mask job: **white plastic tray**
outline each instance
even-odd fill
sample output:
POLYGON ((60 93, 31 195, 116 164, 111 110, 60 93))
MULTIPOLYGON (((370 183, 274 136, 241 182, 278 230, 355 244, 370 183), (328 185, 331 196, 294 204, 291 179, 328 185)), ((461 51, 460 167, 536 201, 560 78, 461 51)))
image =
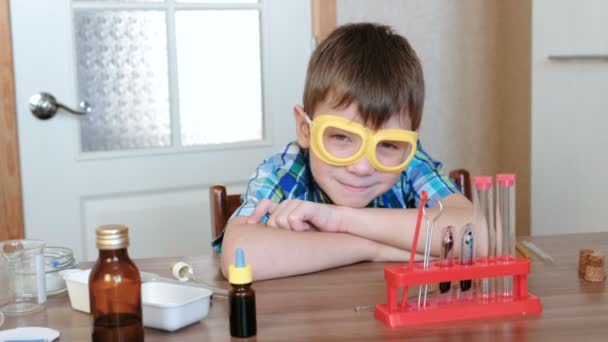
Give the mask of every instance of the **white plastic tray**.
MULTIPOLYGON (((142 284, 142 303, 144 326, 170 331, 176 330, 205 318, 208 313, 212 291, 206 288, 190 286, 176 283, 171 283, 160 281, 150 281, 142 284)), ((72 271, 63 275, 66 282, 70 302, 73 309, 90 313, 88 282, 90 270, 72 271)), ((145 278, 145 272, 142 272, 142 279, 145 278)))

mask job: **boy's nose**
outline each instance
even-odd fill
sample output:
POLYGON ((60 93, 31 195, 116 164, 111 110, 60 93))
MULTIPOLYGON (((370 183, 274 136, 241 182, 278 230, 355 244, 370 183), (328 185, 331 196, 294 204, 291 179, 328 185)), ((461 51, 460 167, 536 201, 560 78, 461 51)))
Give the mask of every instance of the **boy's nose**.
POLYGON ((361 176, 367 176, 373 174, 375 170, 373 166, 372 166, 367 158, 368 157, 363 156, 363 157, 359 159, 352 164, 347 166, 346 168, 348 172, 361 176))

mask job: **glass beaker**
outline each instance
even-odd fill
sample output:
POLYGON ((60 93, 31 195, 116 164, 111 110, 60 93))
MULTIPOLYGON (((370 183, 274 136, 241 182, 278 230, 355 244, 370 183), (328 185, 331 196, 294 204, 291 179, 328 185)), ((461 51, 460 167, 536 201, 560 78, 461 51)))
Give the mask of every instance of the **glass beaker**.
POLYGON ((0 267, 6 270, 5 278, 1 279, 0 310, 7 315, 16 315, 39 311, 45 307, 46 303, 45 262, 43 252, 45 242, 34 240, 10 240, 0 242, 0 262, 5 264, 0 267))

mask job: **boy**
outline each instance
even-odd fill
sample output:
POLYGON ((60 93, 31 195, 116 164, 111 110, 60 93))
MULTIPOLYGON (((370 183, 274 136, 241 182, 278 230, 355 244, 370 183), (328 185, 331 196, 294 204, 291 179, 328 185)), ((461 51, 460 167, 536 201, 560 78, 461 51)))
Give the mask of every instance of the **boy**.
MULTIPOLYGON (((429 193, 428 207, 433 207, 440 198, 446 210, 435 226, 432 251, 436 255, 439 248, 439 229, 449 223, 460 228, 472 215, 472 205, 440 170, 441 164, 432 160, 420 147, 416 131, 420 125, 424 96, 424 81, 420 62, 406 39, 383 25, 360 23, 339 27, 316 48, 309 63, 303 99, 304 107, 294 106, 297 142, 292 142, 280 153, 272 155, 263 162, 251 178, 241 206, 230 219, 223 235, 214 241, 214 248, 225 251, 221 256, 222 273, 227 276, 228 265, 234 262, 234 251, 238 246, 243 248, 257 280, 302 274, 364 261, 408 261, 413 238, 419 197, 422 189, 429 193)), ((425 230, 422 226, 418 252, 423 253, 425 230)), ((427 209, 427 215, 434 216, 438 209, 427 209)))

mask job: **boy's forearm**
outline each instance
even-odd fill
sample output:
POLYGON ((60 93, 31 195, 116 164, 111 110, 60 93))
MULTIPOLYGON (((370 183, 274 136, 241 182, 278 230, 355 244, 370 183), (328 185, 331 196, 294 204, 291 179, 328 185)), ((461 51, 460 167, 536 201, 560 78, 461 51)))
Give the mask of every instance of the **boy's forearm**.
MULTIPOLYGON (((374 241, 378 246, 376 255, 372 261, 377 262, 409 262, 410 258, 410 251, 387 245, 378 243, 374 241)), ((423 255, 418 254, 414 257, 417 262, 423 260, 423 255)))
MULTIPOLYGON (((404 250, 411 250, 412 246, 418 209, 402 209, 368 208, 355 209, 344 207, 340 222, 341 230, 345 232, 404 250)), ((453 225, 455 229, 454 234, 455 238, 459 237, 463 225, 471 221, 472 213, 472 207, 469 202, 463 202, 459 199, 454 200, 447 197, 445 209, 442 215, 436 222, 434 226, 432 247, 431 254, 438 255, 440 249, 441 229, 448 225, 453 225)), ((424 254, 424 242, 426 238, 426 223, 424 218, 421 223, 420 234, 416 253, 424 254)), ((438 207, 427 209, 427 215, 432 218, 437 214, 438 207)), ((459 252, 461 243, 456 243, 455 252, 459 252)))
POLYGON ((255 280, 261 280, 314 272, 326 269, 375 259, 378 254, 378 244, 360 237, 344 233, 326 233, 314 231, 298 232, 268 227, 260 224, 245 224, 245 218, 237 217, 230 222, 226 230, 222 246, 221 262, 223 275, 227 276, 228 265, 234 262, 234 250, 238 247, 242 247, 245 252, 246 262, 252 264, 255 280))

